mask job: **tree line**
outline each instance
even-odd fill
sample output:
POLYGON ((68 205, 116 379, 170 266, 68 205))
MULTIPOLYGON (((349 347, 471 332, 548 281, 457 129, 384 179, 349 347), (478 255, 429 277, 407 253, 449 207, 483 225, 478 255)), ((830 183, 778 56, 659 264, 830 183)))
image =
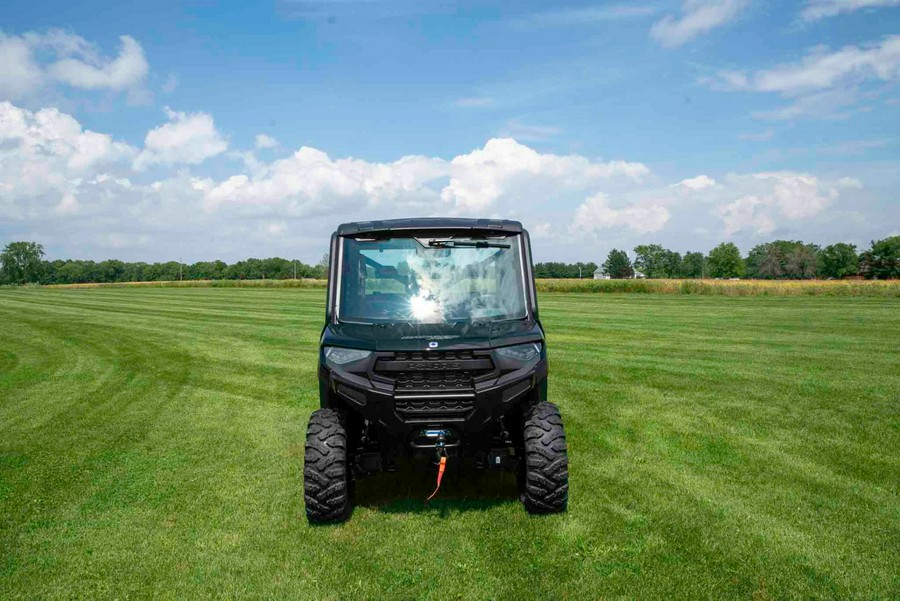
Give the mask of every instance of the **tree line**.
MULTIPOLYGON (((734 243, 722 243, 708 253, 688 252, 683 255, 657 244, 635 246, 633 261, 625 250, 612 249, 601 267, 601 272, 612 278, 723 278, 782 279, 843 278, 853 276, 875 279, 900 278, 900 235, 872 242, 870 248, 860 253, 854 244, 838 243, 824 247, 799 241, 778 240, 754 246, 745 258, 734 243)), ((113 259, 98 262, 87 260, 43 260, 44 250, 41 244, 21 241, 8 243, 0 255, 0 284, 55 284, 222 279, 259 279, 326 278, 328 255, 315 265, 277 257, 264 259, 253 258, 229 264, 219 260, 187 264, 173 261, 159 263, 127 262, 113 259)), ((547 262, 534 264, 536 278, 590 278, 599 267, 593 262, 547 262)))
POLYGON ((560 262, 545 262, 534 264, 534 274, 536 278, 591 278, 598 267, 596 263, 590 262, 584 263, 580 262, 571 264, 560 262))
POLYGON ((612 249, 602 267, 602 272, 612 278, 646 277, 651 278, 736 278, 759 279, 797 279, 862 277, 868 279, 889 279, 900 278, 900 235, 872 242, 869 249, 859 253, 855 244, 835 243, 825 247, 800 241, 778 240, 757 245, 744 257, 736 245, 729 242, 720 244, 705 255, 701 252, 689 252, 682 255, 657 244, 641 245, 634 248, 634 261, 624 250, 612 249))
POLYGON ((152 263, 140 262, 126 262, 114 259, 97 262, 89 260, 43 260, 44 251, 42 245, 32 242, 13 242, 6 246, 0 256, 0 283, 24 284, 29 283, 51 284, 104 283, 146 281, 272 279, 312 278, 325 279, 327 270, 327 255, 317 265, 310 265, 297 260, 290 260, 277 257, 262 259, 253 258, 230 264, 220 260, 195 262, 190 264, 173 261, 152 263))

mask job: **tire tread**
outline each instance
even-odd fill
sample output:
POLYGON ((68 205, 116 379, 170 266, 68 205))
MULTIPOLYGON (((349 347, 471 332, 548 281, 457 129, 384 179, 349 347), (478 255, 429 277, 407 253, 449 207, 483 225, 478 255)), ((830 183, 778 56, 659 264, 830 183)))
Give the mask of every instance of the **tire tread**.
POLYGON ((544 401, 535 404, 526 411, 524 422, 524 446, 525 454, 522 502, 528 512, 534 514, 560 513, 566 511, 568 500, 568 465, 567 448, 563 423, 559 410, 554 404, 544 401))
POLYGON ((335 409, 323 408, 313 412, 308 423, 304 460, 304 495, 307 518, 310 523, 326 523, 344 521, 349 515, 350 509, 347 452, 347 434, 340 415, 335 409))

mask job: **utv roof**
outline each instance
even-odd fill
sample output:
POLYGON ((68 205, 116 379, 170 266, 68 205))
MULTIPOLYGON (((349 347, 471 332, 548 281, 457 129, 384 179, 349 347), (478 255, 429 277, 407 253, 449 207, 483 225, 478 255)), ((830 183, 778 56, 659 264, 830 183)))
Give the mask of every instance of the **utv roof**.
POLYGON ((396 231, 443 230, 473 230, 510 233, 521 233, 523 229, 521 222, 510 220, 487 219, 444 218, 409 218, 401 219, 357 222, 341 224, 337 229, 338 236, 350 236, 362 233, 382 233, 396 231))

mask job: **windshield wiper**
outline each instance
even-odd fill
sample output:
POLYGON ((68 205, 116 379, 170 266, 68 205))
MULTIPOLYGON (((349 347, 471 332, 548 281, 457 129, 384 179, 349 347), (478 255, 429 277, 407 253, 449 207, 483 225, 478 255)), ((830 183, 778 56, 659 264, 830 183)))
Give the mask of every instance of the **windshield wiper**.
POLYGON ((510 248, 510 244, 506 243, 466 240, 440 239, 430 239, 427 246, 434 248, 451 248, 460 247, 483 248, 510 248))

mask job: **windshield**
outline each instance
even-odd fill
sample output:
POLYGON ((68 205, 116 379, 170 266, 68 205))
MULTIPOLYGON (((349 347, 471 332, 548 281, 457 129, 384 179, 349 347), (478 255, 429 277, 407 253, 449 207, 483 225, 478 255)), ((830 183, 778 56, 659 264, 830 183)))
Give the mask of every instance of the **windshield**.
POLYGON ((483 238, 466 236, 453 236, 376 239, 344 238, 339 289, 339 317, 342 321, 439 323, 477 319, 500 320, 525 318, 526 312, 520 253, 519 235, 483 238))

